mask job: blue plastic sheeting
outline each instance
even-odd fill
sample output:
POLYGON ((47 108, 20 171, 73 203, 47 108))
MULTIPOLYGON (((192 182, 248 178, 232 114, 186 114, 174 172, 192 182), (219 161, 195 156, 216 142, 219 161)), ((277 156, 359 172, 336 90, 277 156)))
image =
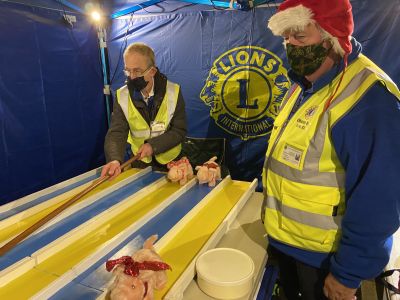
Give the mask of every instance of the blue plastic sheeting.
MULTIPOLYGON (((140 11, 139 14, 142 13, 147 14, 148 12, 153 13, 153 12, 160 13, 167 13, 171 11, 179 10, 180 7, 189 7, 188 4, 178 0, 166 0, 168 1, 163 1, 155 6, 149 7, 145 7, 145 10, 140 11)), ((122 12, 127 11, 132 8, 137 7, 148 1, 144 0, 134 0, 130 1, 124 0, 114 0, 112 4, 112 12, 110 15, 116 16, 121 14, 122 12)), ((200 5, 205 9, 210 8, 210 6, 200 5)), ((190 5, 192 9, 194 5, 190 5)), ((210 3, 211 6, 211 2, 210 3)))
POLYGON ((104 162, 103 145, 106 128, 106 116, 102 90, 102 76, 96 29, 88 23, 85 16, 76 13, 77 21, 71 29, 62 20, 63 12, 5 2, 0 2, 0 24, 3 43, 0 46, 0 133, 0 205, 95 168, 104 162))
MULTIPOLYGON (((105 17, 114 17, 123 15, 131 10, 132 8, 141 10, 140 13, 148 14, 149 8, 144 3, 152 1, 140 0, 115 0, 111 1, 107 0, 94 0, 90 1, 84 0, 35 0, 36 1, 28 0, 0 0, 1 1, 24 4, 30 6, 40 7, 54 10, 58 10, 75 13, 90 14, 93 10, 97 10, 105 17), (144 11, 140 6, 144 7, 144 11)), ((180 10, 179 7, 189 7, 188 3, 177 0, 169 0, 167 1, 163 1, 154 8, 158 12, 162 11, 166 12, 174 10, 180 10)), ((196 5, 197 8, 201 6, 206 9, 212 5, 211 1, 204 0, 210 5, 196 5)), ((229 2, 215 1, 215 3, 222 3, 222 5, 229 5, 229 2)))
POLYGON ((79 181, 73 183, 69 185, 50 193, 46 194, 26 203, 15 208, 9 210, 2 213, 0 213, 0 220, 3 220, 37 205, 57 196, 67 192, 77 187, 93 180, 99 177, 100 174, 95 174, 93 175, 85 178, 79 181))
POLYGON ((273 265, 266 265, 265 267, 263 276, 261 281, 259 290, 257 295, 256 300, 268 300, 272 299, 272 297, 274 290, 275 284, 278 276, 279 268, 273 265))
POLYGON ((113 13, 109 16, 114 19, 118 17, 123 16, 132 12, 136 15, 161 14, 166 14, 180 12, 178 13, 189 12, 201 11, 214 10, 213 5, 217 9, 225 9, 229 7, 230 1, 226 2, 222 1, 216 1, 204 0, 194 1, 186 0, 182 1, 178 0, 159 1, 151 6, 146 6, 151 4, 152 0, 148 1, 140 1, 136 4, 125 3, 125 5, 118 6, 118 1, 114 1, 113 8, 113 13), (122 9, 117 9, 120 7, 122 9))
MULTIPOLYGON (((250 56, 255 46, 259 47, 282 59, 283 64, 287 69, 287 62, 281 38, 273 36, 266 26, 268 20, 276 10, 275 6, 259 7, 252 11, 218 10, 195 12, 176 12, 169 14, 157 14, 153 5, 148 16, 134 15, 131 21, 127 18, 114 20, 109 36, 109 52, 112 77, 112 87, 114 91, 124 84, 125 79, 122 72, 123 64, 122 54, 125 46, 133 42, 143 42, 151 46, 155 51, 158 68, 171 80, 181 84, 188 118, 188 137, 225 137, 228 141, 226 159, 233 179, 250 180, 256 177, 260 178, 271 126, 259 131, 257 124, 250 119, 254 103, 246 103, 246 97, 251 93, 256 93, 266 87, 261 85, 246 90, 246 82, 251 82, 251 77, 235 92, 219 98, 209 97, 220 87, 214 83, 218 80, 218 73, 212 71, 213 64, 221 57, 218 72, 222 73, 224 69, 230 72, 231 86, 234 84, 236 71, 229 70, 230 67, 238 67, 237 58, 245 61, 245 51, 250 56), (245 120, 238 117, 226 119, 226 124, 222 124, 225 116, 219 112, 219 119, 209 116, 213 106, 215 110, 227 110, 227 107, 246 107, 241 112, 245 120), (232 131, 239 131, 235 124, 250 124, 254 125, 246 133, 243 129, 240 136, 232 131), (243 50, 240 57, 238 51, 239 47, 243 50), (229 51, 234 54, 230 58, 229 51)), ((355 37, 364 45, 364 53, 376 62, 398 83, 400 79, 400 65, 398 56, 400 40, 400 21, 398 17, 400 8, 397 0, 378 1, 368 0, 352 0, 355 22, 355 37)), ((287 90, 286 80, 278 81, 270 77, 264 79, 269 82, 270 87, 280 85, 287 90)), ((262 76, 253 68, 254 78, 262 76)), ((223 79, 225 86, 229 85, 229 79, 223 79)), ((270 66, 280 64, 273 60, 270 66)))
POLYGON ((148 173, 123 187, 99 199, 95 202, 53 225, 39 233, 30 237, 19 244, 0 258, 0 271, 8 267, 12 264, 31 254, 65 234, 71 230, 79 226, 90 219, 105 211, 109 208, 147 186, 165 175, 161 173, 148 173))
POLYGON ((103 257, 75 279, 49 299, 96 299, 97 295, 96 291, 104 290, 111 279, 113 275, 105 270, 105 262, 113 256, 117 257, 127 255, 131 255, 136 251, 142 247, 144 240, 156 233, 160 239, 181 219, 213 189, 205 185, 195 185, 155 217, 150 220, 137 231, 133 233, 124 241, 117 246, 109 253, 103 257), (84 286, 89 287, 89 289, 82 288, 84 286))
POLYGON ((157 0, 148 0, 150 1, 145 1, 141 3, 138 5, 130 6, 130 7, 114 13, 111 16, 112 20, 113 19, 129 14, 133 13, 142 9, 144 10, 145 8, 159 3, 161 1, 157 0))
POLYGON ((399 56, 400 46, 400 17, 400 4, 398 0, 386 0, 382 1, 366 0, 354 0, 352 2, 355 26, 355 30, 354 35, 358 41, 362 43, 363 47, 363 53, 366 55, 382 68, 395 82, 399 87, 400 81, 400 60, 399 56))
MULTIPOLYGON (((88 7, 88 1, 84 0, 36 0, 34 1, 30 0, 5 0, 8 2, 12 2, 16 3, 25 4, 31 6, 41 7, 51 9, 59 10, 63 10, 83 13, 85 9, 85 7, 88 7)), ((89 7, 92 6, 94 5, 89 5, 89 7)))
POLYGON ((82 8, 77 5, 76 6, 73 2, 64 0, 57 0, 55 1, 67 7, 77 11, 81 13, 84 13, 84 9, 83 11, 82 8))

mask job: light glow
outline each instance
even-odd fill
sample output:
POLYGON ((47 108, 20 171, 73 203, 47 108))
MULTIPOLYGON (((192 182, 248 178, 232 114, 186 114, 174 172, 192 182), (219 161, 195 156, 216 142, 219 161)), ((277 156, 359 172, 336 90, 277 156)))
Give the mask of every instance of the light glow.
POLYGON ((91 14, 92 19, 97 22, 100 21, 101 17, 100 13, 97 11, 93 11, 91 14))

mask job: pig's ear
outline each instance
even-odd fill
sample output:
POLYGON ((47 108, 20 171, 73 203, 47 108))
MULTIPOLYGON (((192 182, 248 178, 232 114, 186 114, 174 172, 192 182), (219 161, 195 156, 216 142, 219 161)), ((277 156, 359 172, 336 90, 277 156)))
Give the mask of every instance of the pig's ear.
POLYGON ((158 239, 158 235, 153 235, 149 237, 144 243, 143 248, 146 249, 153 249, 153 245, 156 240, 158 239))

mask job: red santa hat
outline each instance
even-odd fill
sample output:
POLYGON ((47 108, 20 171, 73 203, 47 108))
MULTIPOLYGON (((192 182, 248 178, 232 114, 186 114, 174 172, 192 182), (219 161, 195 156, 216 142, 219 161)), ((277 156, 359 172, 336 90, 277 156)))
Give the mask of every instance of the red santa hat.
POLYGON ((352 48, 350 40, 354 27, 352 12, 352 7, 349 0, 286 0, 280 5, 276 14, 269 19, 268 26, 274 35, 281 35, 285 32, 291 29, 302 29, 311 23, 318 23, 324 30, 337 39, 340 46, 346 54, 351 53, 352 48))

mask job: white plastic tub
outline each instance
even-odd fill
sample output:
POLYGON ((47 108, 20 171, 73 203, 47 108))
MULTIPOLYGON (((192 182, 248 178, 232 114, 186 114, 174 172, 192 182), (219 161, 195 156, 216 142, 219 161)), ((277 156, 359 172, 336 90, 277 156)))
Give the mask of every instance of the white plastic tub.
POLYGON ((207 251, 198 257, 196 262, 197 280, 199 286, 202 291, 212 297, 219 299, 234 299, 246 296, 251 290, 253 282, 254 266, 253 260, 244 252, 230 248, 218 248, 207 251))

